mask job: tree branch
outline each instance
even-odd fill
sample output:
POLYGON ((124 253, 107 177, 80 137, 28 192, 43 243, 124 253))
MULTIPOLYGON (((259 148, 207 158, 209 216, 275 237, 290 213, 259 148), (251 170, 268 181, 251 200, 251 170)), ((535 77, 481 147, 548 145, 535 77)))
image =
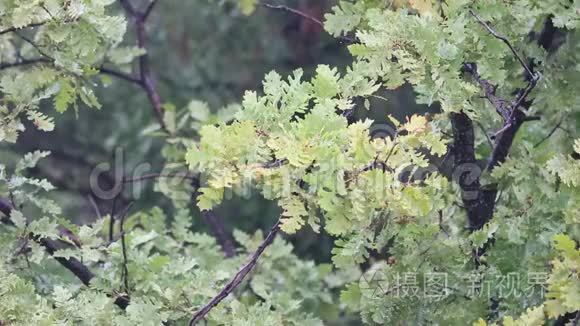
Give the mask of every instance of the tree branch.
MULTIPOLYGON (((149 101, 153 107, 156 118, 162 129, 168 132, 164 120, 164 110, 161 98, 159 94, 151 71, 148 51, 139 57, 139 80, 148 97, 149 101)), ((136 31, 137 44, 138 48, 147 49, 146 21, 151 12, 156 2, 155 0, 150 4, 144 14, 137 11, 128 0, 119 0, 127 15, 132 20, 136 31)))
POLYGON ((123 179, 123 183, 131 183, 143 181, 156 179, 163 178, 180 178, 186 180, 197 181, 198 179, 197 177, 181 172, 176 172, 178 173, 162 174, 158 173, 148 174, 133 178, 125 178, 123 179))
POLYGON ((126 245, 124 226, 124 222, 127 215, 132 206, 133 206, 134 202, 131 202, 124 210, 120 216, 120 226, 119 230, 121 239, 121 243, 123 258, 123 268, 122 277, 125 290, 125 293, 129 293, 129 279, 127 263, 128 264, 126 245))
POLYGON ((145 10, 142 15, 143 19, 147 19, 151 13, 158 1, 159 0, 152 0, 149 4, 145 10))
MULTIPOLYGON (((158 121, 163 129, 167 131, 167 129, 164 120, 164 108, 159 94, 157 90, 155 81, 152 75, 149 62, 149 54, 145 53, 139 57, 140 76, 141 82, 154 109, 158 121)), ((146 49, 146 45, 147 41, 145 29, 145 20, 138 19, 136 20, 137 38, 138 47, 141 48, 146 49)))
MULTIPOLYGON (((90 282, 94 275, 87 267, 75 258, 73 257, 66 259, 62 257, 54 257, 61 265, 73 273, 84 285, 89 286, 90 282)), ((65 242, 60 241, 47 238, 40 238, 33 234, 32 238, 41 245, 45 248, 47 253, 52 256, 59 250, 64 249, 70 246, 65 242)))
MULTIPOLYGON (((0 64, 0 70, 5 69, 27 65, 41 63, 54 63, 54 58, 47 54, 35 43, 31 40, 21 34, 17 33, 18 36, 31 45, 37 50, 42 57, 40 58, 26 59, 11 63, 0 64)), ((100 73, 110 75, 124 80, 138 85, 144 88, 144 83, 139 79, 127 74, 102 66, 97 68, 96 68, 100 73)))
POLYGON ((3 30, 0 30, 0 35, 7 34, 5 33, 15 32, 19 30, 41 26, 47 23, 44 20, 43 22, 39 22, 33 23, 20 27, 11 27, 7 29, 3 30))
POLYGON ((37 58, 33 59, 24 59, 14 62, 4 63, 0 64, 0 70, 18 67, 23 66, 36 64, 41 63, 51 63, 52 61, 48 59, 42 58, 37 58))
POLYGON ((119 0, 120 3, 123 8, 127 13, 128 15, 133 17, 137 15, 137 13, 130 2, 128 1, 130 0, 119 0))
POLYGON ((10 216, 12 208, 12 206, 8 200, 3 198, 0 198, 0 212, 2 212, 4 216, 0 220, 1 223, 6 224, 12 225, 13 224, 11 220, 10 221, 10 216))
POLYGON ((519 54, 511 44, 509 40, 505 37, 499 34, 485 22, 472 10, 470 8, 469 12, 489 33, 506 44, 509 48, 514 56, 519 62, 525 70, 529 76, 534 76, 534 74, 519 54))
MULTIPOLYGON (((232 237, 228 234, 220 217, 212 211, 204 210, 201 212, 201 216, 210 228, 213 234, 220 245, 226 257, 233 257, 235 254, 235 248, 232 237)), ((197 189, 199 188, 199 180, 197 177, 181 173, 166 174, 154 173, 128 179, 123 179, 123 183, 130 183, 163 178, 179 178, 182 180, 190 180, 194 191, 192 195, 192 202, 195 203, 198 195, 197 189)))
MULTIPOLYGON (((0 64, 0 70, 22 67, 22 66, 47 63, 45 64, 53 64, 53 59, 51 58, 45 57, 43 58, 24 59, 14 62, 4 63, 0 64)), ((120 79, 137 85, 143 87, 141 80, 132 76, 109 68, 104 67, 95 68, 102 74, 109 75, 120 79)))
POLYGON ((504 121, 508 119, 510 114, 510 103, 502 98, 496 95, 496 86, 492 84, 487 80, 482 78, 479 74, 477 70, 477 65, 474 63, 465 63, 463 66, 463 71, 469 73, 474 80, 480 87, 483 91, 484 95, 496 110, 496 111, 504 120, 504 121))
MULTIPOLYGON (((153 108, 161 128, 168 132, 164 120, 164 110, 161 98, 158 92, 154 78, 153 78, 149 60, 149 54, 147 53, 139 57, 139 80, 141 85, 145 91, 153 108)), ((128 0, 119 0, 128 15, 133 21, 136 30, 137 44, 139 48, 146 49, 147 45, 146 22, 155 5, 158 0, 152 0, 143 13, 138 12, 131 4, 128 0)), ((231 257, 235 252, 233 242, 226 232, 222 222, 215 214, 202 212, 202 215, 211 228, 214 235, 224 250, 226 257, 231 257)), ((162 177, 159 175, 153 175, 145 178, 138 178, 135 180, 127 180, 127 182, 139 181, 144 179, 162 177)), ((192 184, 200 183, 197 179, 192 179, 192 184)), ((197 191, 194 191, 193 198, 197 197, 197 191)))
POLYGON ((474 142, 475 134, 472 120, 464 113, 450 113, 453 131, 453 151, 455 163, 454 162, 455 169, 454 174, 459 173, 457 182, 462 190, 462 200, 467 213, 470 231, 474 231, 482 227, 487 219, 487 214, 483 214, 479 209, 480 205, 481 191, 480 179, 481 171, 478 166, 475 155, 474 142))
POLYGON ((486 28, 488 32, 505 43, 510 49, 514 55, 526 72, 529 80, 528 86, 517 94, 515 99, 510 102, 502 98, 495 95, 495 87, 488 81, 479 76, 476 65, 468 63, 464 65, 464 69, 469 72, 479 84, 486 96, 495 108, 498 113, 504 118, 504 125, 496 139, 492 153, 487 165, 486 170, 490 172, 506 160, 510 149, 516 134, 519 129, 524 122, 529 120, 525 114, 519 107, 537 84, 539 80, 539 75, 533 72, 524 61, 506 37, 500 35, 477 15, 473 10, 469 10, 470 14, 482 25, 486 28))
POLYGON ((219 293, 203 307, 195 313, 189 323, 189 326, 195 325, 197 323, 201 320, 216 306, 239 286, 247 275, 251 272, 260 257, 266 248, 273 242, 275 237, 279 230, 281 221, 279 220, 274 225, 264 240, 251 257, 249 261, 245 264, 219 293))
MULTIPOLYGON (((283 5, 276 5, 265 3, 260 3, 263 7, 274 10, 284 11, 301 17, 312 22, 317 25, 319 25, 324 31, 324 23, 319 20, 303 12, 293 8, 283 5)), ((355 38, 344 36, 337 37, 339 40, 348 44, 354 44, 360 42, 355 38)))
MULTIPOLYGON (((67 259, 63 257, 54 257, 54 253, 62 249, 70 247, 70 244, 64 241, 47 238, 42 238, 34 234, 30 234, 30 238, 45 248, 46 252, 54 258, 58 262, 76 276, 84 285, 89 286, 91 281, 95 275, 88 269, 89 268, 77 259, 73 257, 67 259)), ((0 198, 0 211, 6 216, 0 220, 1 223, 8 225, 13 225, 12 221, 9 219, 13 208, 9 201, 3 198, 0 198)), ((114 303, 122 309, 125 309, 129 304, 129 297, 125 296, 120 296, 116 298, 114 303)))
POLYGON ((102 67, 98 68, 99 72, 103 74, 110 75, 126 81, 137 85, 143 87, 141 80, 128 74, 123 73, 112 69, 101 66, 102 67))
MULTIPOLYGON (((455 170, 460 173, 457 181, 462 191, 462 200, 467 212, 469 227, 471 232, 481 229, 486 223, 492 219, 498 191, 495 185, 482 187, 480 182, 481 170, 476 164, 474 145, 474 134, 473 121, 462 111, 461 113, 451 113, 451 119, 453 130, 453 152, 455 156, 455 170)), ((485 171, 490 172, 506 160, 517 132, 523 123, 530 120, 520 108, 522 103, 536 85, 539 78, 526 64, 508 40, 496 32, 470 9, 469 13, 495 37, 503 41, 510 49, 529 76, 529 83, 527 87, 518 93, 512 102, 496 95, 496 86, 479 75, 476 63, 467 63, 463 64, 463 70, 469 73, 482 90, 485 96, 504 120, 503 126, 497 134, 485 171)), ((474 252, 475 262, 479 266, 479 257, 488 249, 485 247, 474 252)))
POLYGON ((562 118, 553 128, 547 135, 535 144, 534 143, 534 148, 536 148, 538 147, 552 136, 562 124, 564 122, 564 118, 562 116, 562 118))

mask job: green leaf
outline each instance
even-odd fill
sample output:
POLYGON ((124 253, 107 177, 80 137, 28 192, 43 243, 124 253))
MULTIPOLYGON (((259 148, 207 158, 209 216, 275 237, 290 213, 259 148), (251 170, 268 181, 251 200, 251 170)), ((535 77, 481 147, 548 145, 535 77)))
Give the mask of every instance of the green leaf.
POLYGON ((554 245, 555 249, 559 251, 568 256, 574 257, 574 256, 578 255, 578 250, 576 249, 576 245, 575 241, 571 239, 568 235, 562 234, 558 234, 553 237, 554 245))
POLYGON ((360 307, 360 303, 362 298, 362 294, 358 284, 356 283, 350 283, 346 289, 341 291, 340 295, 340 299, 342 303, 346 304, 351 310, 357 311, 360 307))
POLYGON ((316 95, 321 98, 331 98, 335 96, 339 93, 339 82, 338 84, 339 77, 336 68, 331 68, 326 65, 320 65, 316 70, 316 76, 312 82, 314 89, 316 95))
POLYGON ((12 210, 11 211, 10 218, 11 220, 18 229, 24 229, 26 226, 26 219, 20 211, 14 209, 12 210))
POLYGON ((208 121, 210 114, 211 114, 210 109, 207 103, 200 101, 194 100, 189 103, 187 108, 189 112, 191 117, 196 120, 202 122, 208 121))
POLYGON ((251 15, 254 11, 258 3, 258 1, 256 0, 238 0, 238 3, 243 14, 246 15, 251 15))
POLYGON ((222 202, 224 190, 223 189, 203 188, 199 189, 200 194, 198 197, 198 207, 202 210, 211 210, 214 206, 222 202))
POLYGON ((475 231, 469 236, 472 241, 473 248, 482 248, 493 236, 498 229, 498 224, 494 222, 489 222, 483 226, 480 230, 475 231))
POLYGON ((17 173, 24 171, 25 169, 32 168, 36 167, 38 161, 50 155, 51 151, 33 151, 35 152, 28 153, 18 162, 16 166, 15 171, 17 173))
POLYGON ((289 234, 292 234, 302 228, 305 223, 305 218, 309 215, 304 205, 301 200, 295 197, 289 197, 291 198, 283 199, 280 203, 284 210, 281 221, 281 230, 289 234))
POLYGON ((60 88, 55 98, 54 103, 56 111, 60 113, 64 113, 70 105, 74 103, 76 98, 76 91, 72 84, 71 80, 65 79, 59 83, 60 88))

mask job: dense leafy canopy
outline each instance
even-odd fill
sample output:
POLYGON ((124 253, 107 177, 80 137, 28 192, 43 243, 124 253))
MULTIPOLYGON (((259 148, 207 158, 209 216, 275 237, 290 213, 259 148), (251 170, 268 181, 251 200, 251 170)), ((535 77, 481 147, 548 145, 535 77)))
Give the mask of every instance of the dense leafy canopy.
MULTIPOLYGON (((28 174, 50 152, 29 152, 16 165, 0 165, 0 233, 0 325, 103 324, 133 325, 185 324, 218 294, 231 294, 204 316, 211 324, 262 325, 314 325, 362 320, 367 324, 526 325, 569 322, 580 317, 580 139, 577 130, 580 114, 580 33, 580 2, 557 0, 340 1, 324 18, 324 29, 347 46, 353 62, 344 68, 320 64, 310 78, 300 68, 286 77, 272 71, 265 76, 262 91, 248 91, 241 102, 213 111, 207 103, 194 99, 182 111, 161 101, 150 77, 144 25, 156 1, 142 11, 128 1, 98 0, 0 0, 0 141, 16 143, 28 120, 41 131, 54 130, 53 113, 41 109, 47 105, 60 113, 83 106, 101 108, 95 91, 107 86, 116 76, 144 90, 159 117, 158 126, 143 133, 162 138, 167 173, 187 173, 169 187, 160 176, 155 187, 173 202, 172 217, 161 209, 113 212, 88 225, 73 225, 47 193, 55 189, 48 181, 28 174), (217 232, 214 237, 191 230, 194 199, 203 216, 211 217, 212 210, 232 196, 242 196, 253 191, 281 207, 280 228, 288 236, 307 228, 333 236, 332 264, 317 264, 294 255, 292 245, 278 237, 271 243, 262 234, 233 231, 237 249, 230 254, 217 232), (411 84, 418 103, 440 107, 437 114, 416 114, 400 120, 385 112, 385 123, 353 118, 355 109, 368 109, 379 90, 399 88, 411 84), (237 287, 229 288, 250 256, 258 259, 253 272, 237 287), (137 46, 123 43, 128 25, 137 27, 137 46)), ((235 2, 249 16, 260 4, 255 1, 235 2)))

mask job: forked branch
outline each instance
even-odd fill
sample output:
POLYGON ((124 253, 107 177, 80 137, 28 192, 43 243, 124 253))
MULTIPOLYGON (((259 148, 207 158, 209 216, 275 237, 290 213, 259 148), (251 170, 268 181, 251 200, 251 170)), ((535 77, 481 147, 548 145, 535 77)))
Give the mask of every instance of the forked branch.
MULTIPOLYGON (((471 232, 481 229, 493 216, 498 191, 495 185, 484 187, 480 184, 481 171, 475 163, 473 121, 464 113, 451 113, 451 120, 453 128, 453 150, 455 157, 455 167, 463 169, 470 168, 459 177, 458 183, 462 191, 462 200, 468 215, 469 228, 471 232)), ((475 63, 466 63, 463 68, 465 72, 469 73, 482 90, 485 96, 503 118, 504 123, 497 135, 485 171, 490 172, 506 160, 518 130, 524 122, 537 119, 528 117, 520 108, 520 106, 536 85, 539 79, 539 75, 533 72, 518 53, 507 38, 499 34, 488 24, 481 19, 474 11, 470 10, 470 14, 492 35, 506 44, 517 60, 521 64, 528 76, 529 83, 524 90, 520 90, 513 100, 507 100, 496 94, 496 86, 489 81, 482 78, 479 74, 475 63)), ((479 265, 479 258, 488 248, 484 248, 474 253, 476 265, 479 265)))
MULTIPOLYGON (((91 281, 95 275, 91 272, 87 266, 77 259, 73 257, 68 258, 60 257, 54 257, 55 260, 72 273, 85 285, 89 286, 91 281)), ((69 248, 71 245, 67 242, 60 240, 56 240, 48 238, 43 238, 31 233, 29 237, 42 246, 49 255, 53 256, 59 250, 69 248)), ((3 198, 0 198, 0 212, 5 216, 0 219, 0 222, 6 225, 14 225, 10 219, 13 208, 9 201, 3 198)), ((129 305, 129 297, 125 296, 119 296, 115 298, 114 303, 123 310, 129 305)), ((73 233, 69 230, 64 230, 71 234, 73 233)))

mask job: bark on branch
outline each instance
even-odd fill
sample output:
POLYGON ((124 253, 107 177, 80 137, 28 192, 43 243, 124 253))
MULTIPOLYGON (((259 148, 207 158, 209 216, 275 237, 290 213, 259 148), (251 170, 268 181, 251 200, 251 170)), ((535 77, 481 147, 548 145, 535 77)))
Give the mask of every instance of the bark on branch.
MULTIPOLYGON (((91 272, 89 268, 77 259, 73 257, 68 258, 58 257, 54 257, 55 252, 62 249, 70 248, 71 244, 61 240, 56 240, 48 238, 43 238, 34 234, 30 234, 29 237, 43 247, 44 247, 46 252, 50 255, 65 268, 75 275, 84 285, 89 286, 91 281, 95 275, 91 272)), ((0 198, 0 212, 5 215, 0 220, 1 223, 8 225, 13 225, 12 221, 9 219, 13 208, 9 201, 3 198, 0 198)), ((115 298, 115 304, 122 309, 124 309, 129 305, 130 299, 126 296, 119 296, 115 298)), ((73 234, 70 231, 65 229, 64 231, 73 234)))
MULTIPOLYGON (((47 57, 43 57, 39 58, 27 59, 22 59, 14 62, 0 63, 0 70, 8 69, 12 68, 16 68, 24 66, 39 64, 54 64, 54 59, 47 57)), ((115 77, 134 84, 140 87, 143 87, 141 80, 134 77, 130 75, 107 67, 102 66, 96 68, 101 74, 108 75, 115 77)))
POLYGON ((205 305, 195 313, 189 323, 190 326, 194 325, 200 321, 216 306, 238 287, 242 283, 244 279, 252 270, 257 263, 258 260, 266 248, 273 242, 275 237, 279 230, 281 221, 279 219, 274 225, 262 243, 247 262, 218 294, 205 305))
MULTIPOLYGON (((481 187, 480 178, 481 171, 476 164, 474 148, 474 135, 473 122, 464 112, 451 114, 451 119, 453 130, 453 152, 455 156, 455 168, 465 169, 467 173, 461 173, 458 182, 462 192, 462 200, 468 215, 469 228, 472 232, 480 229, 492 218, 497 194, 497 186, 481 187)), ((500 35, 488 24, 481 19, 474 11, 470 10, 470 14, 492 35, 505 43, 510 49, 526 72, 529 83, 527 87, 519 92, 513 100, 506 100, 496 94, 496 86, 489 81, 482 78, 479 74, 475 63, 465 63, 463 67, 464 72, 467 72, 480 87, 485 96, 499 114, 504 119, 504 124, 496 136, 491 155, 484 170, 490 172, 506 160, 517 132, 524 122, 530 120, 520 107, 537 83, 539 75, 533 72, 519 55, 508 39, 500 35)))
MULTIPOLYGON (((148 96, 149 101, 153 107, 156 118, 162 129, 168 132, 164 120, 164 109, 149 62, 149 55, 147 52, 139 57, 139 82, 148 96)), ((128 17, 133 23, 135 29, 138 47, 147 50, 148 40, 146 30, 147 19, 154 7, 156 1, 154 1, 149 4, 144 12, 140 12, 131 4, 129 0, 119 0, 128 17)))
POLYGON ((46 24, 46 22, 35 22, 37 23, 32 23, 25 26, 19 27, 11 27, 4 30, 0 30, 0 35, 18 31, 23 29, 37 27, 46 24))
POLYGON ((481 228, 491 219, 497 191, 494 189, 482 189, 480 182, 481 169, 476 161, 474 146, 474 131, 473 122, 464 112, 459 113, 451 113, 451 119, 453 130, 453 152, 455 159, 455 173, 458 177, 457 181, 462 191, 462 198, 463 204, 467 212, 469 230, 472 232, 481 228))

